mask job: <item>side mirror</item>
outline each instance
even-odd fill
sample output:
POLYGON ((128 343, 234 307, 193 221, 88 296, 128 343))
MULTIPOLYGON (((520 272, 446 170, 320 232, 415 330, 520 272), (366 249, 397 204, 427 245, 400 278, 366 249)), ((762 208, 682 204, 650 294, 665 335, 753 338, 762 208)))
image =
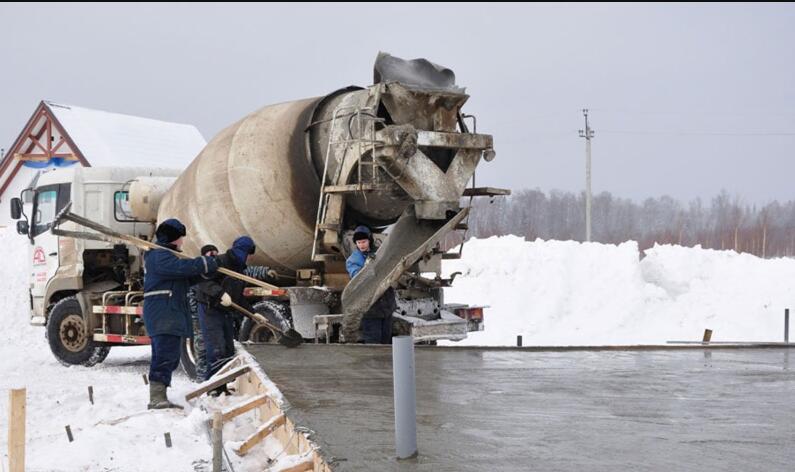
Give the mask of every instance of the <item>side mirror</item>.
POLYGON ((18 234, 24 235, 28 235, 29 231, 29 226, 27 221, 25 220, 20 220, 22 221, 17 221, 17 230, 18 234))
POLYGON ((11 198, 10 207, 11 205, 11 219, 17 220, 21 217, 22 211, 22 203, 20 198, 11 198))

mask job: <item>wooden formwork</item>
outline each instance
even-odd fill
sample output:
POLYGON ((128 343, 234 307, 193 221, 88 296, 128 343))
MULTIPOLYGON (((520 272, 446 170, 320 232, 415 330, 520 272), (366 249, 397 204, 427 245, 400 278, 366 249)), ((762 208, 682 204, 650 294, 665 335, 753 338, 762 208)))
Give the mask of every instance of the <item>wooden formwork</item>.
POLYGON ((209 380, 203 383, 196 389, 185 396, 188 401, 225 384, 232 383, 235 392, 231 399, 238 396, 246 400, 221 410, 223 421, 228 421, 241 414, 252 411, 260 426, 249 436, 233 451, 240 456, 245 455, 268 437, 274 437, 282 446, 285 454, 303 456, 307 459, 280 472, 330 472, 332 469, 322 456, 317 445, 310 440, 307 434, 287 416, 282 406, 281 394, 276 387, 272 384, 256 362, 248 353, 242 352, 225 366, 209 380))

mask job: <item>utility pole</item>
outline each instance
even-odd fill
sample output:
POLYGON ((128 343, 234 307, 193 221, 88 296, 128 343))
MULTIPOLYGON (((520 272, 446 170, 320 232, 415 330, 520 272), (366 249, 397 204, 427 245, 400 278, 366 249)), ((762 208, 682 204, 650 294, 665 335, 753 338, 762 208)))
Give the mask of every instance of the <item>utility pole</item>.
POLYGON ((591 189, 591 140, 594 136, 594 132, 590 127, 588 120, 588 109, 582 109, 585 121, 585 130, 579 130, 579 136, 586 139, 586 241, 591 242, 591 202, 592 198, 591 189))

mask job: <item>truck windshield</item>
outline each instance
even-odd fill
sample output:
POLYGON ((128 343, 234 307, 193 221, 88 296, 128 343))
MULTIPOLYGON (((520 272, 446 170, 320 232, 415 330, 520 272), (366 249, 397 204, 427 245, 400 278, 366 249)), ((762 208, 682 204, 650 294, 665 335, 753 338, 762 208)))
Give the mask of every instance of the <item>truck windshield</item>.
POLYGON ((57 195, 57 190, 45 190, 38 192, 36 199, 36 210, 34 215, 33 228, 33 234, 40 234, 48 230, 51 226, 56 213, 57 195))

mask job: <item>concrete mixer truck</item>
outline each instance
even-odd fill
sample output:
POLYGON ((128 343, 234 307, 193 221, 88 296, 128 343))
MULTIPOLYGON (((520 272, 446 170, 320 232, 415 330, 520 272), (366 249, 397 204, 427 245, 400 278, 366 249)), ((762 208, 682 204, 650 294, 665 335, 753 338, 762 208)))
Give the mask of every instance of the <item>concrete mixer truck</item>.
MULTIPOLYGON (((475 132, 475 118, 461 111, 468 97, 455 82, 454 72, 423 59, 406 61, 381 53, 376 60, 374 84, 368 87, 346 87, 325 96, 266 106, 221 131, 183 172, 162 169, 110 168, 70 168, 42 174, 33 191, 32 217, 28 222, 20 198, 11 201, 12 218, 19 219, 17 231, 28 236, 32 244, 31 321, 45 326, 51 350, 64 363, 89 365, 103 361, 111 346, 149 343, 142 318, 142 252, 133 245, 103 242, 68 221, 54 229, 52 218, 70 201, 71 211, 125 234, 150 240, 156 222, 176 216, 189 228, 183 251, 194 256, 202 245, 212 243, 224 249, 240 234, 250 235, 257 246, 251 264, 267 265, 281 274, 273 290, 251 286, 246 292, 257 312, 279 327, 296 329, 305 339, 317 342, 357 342, 362 314, 390 287, 396 288, 398 308, 394 315, 394 331, 412 335, 417 343, 464 339, 469 331, 483 329, 483 308, 445 302, 443 294, 455 277, 442 277, 441 260, 459 256, 443 251, 440 242, 454 231, 466 231, 471 197, 505 195, 507 190, 474 186, 475 169, 481 161, 495 158, 492 136, 475 132), (369 225, 380 248, 376 259, 350 280, 344 262, 351 252, 353 227, 369 225)), ((239 330, 240 341, 269 342, 272 332, 247 319, 239 330)), ((191 340, 186 340, 184 354, 191 357, 191 340)))

